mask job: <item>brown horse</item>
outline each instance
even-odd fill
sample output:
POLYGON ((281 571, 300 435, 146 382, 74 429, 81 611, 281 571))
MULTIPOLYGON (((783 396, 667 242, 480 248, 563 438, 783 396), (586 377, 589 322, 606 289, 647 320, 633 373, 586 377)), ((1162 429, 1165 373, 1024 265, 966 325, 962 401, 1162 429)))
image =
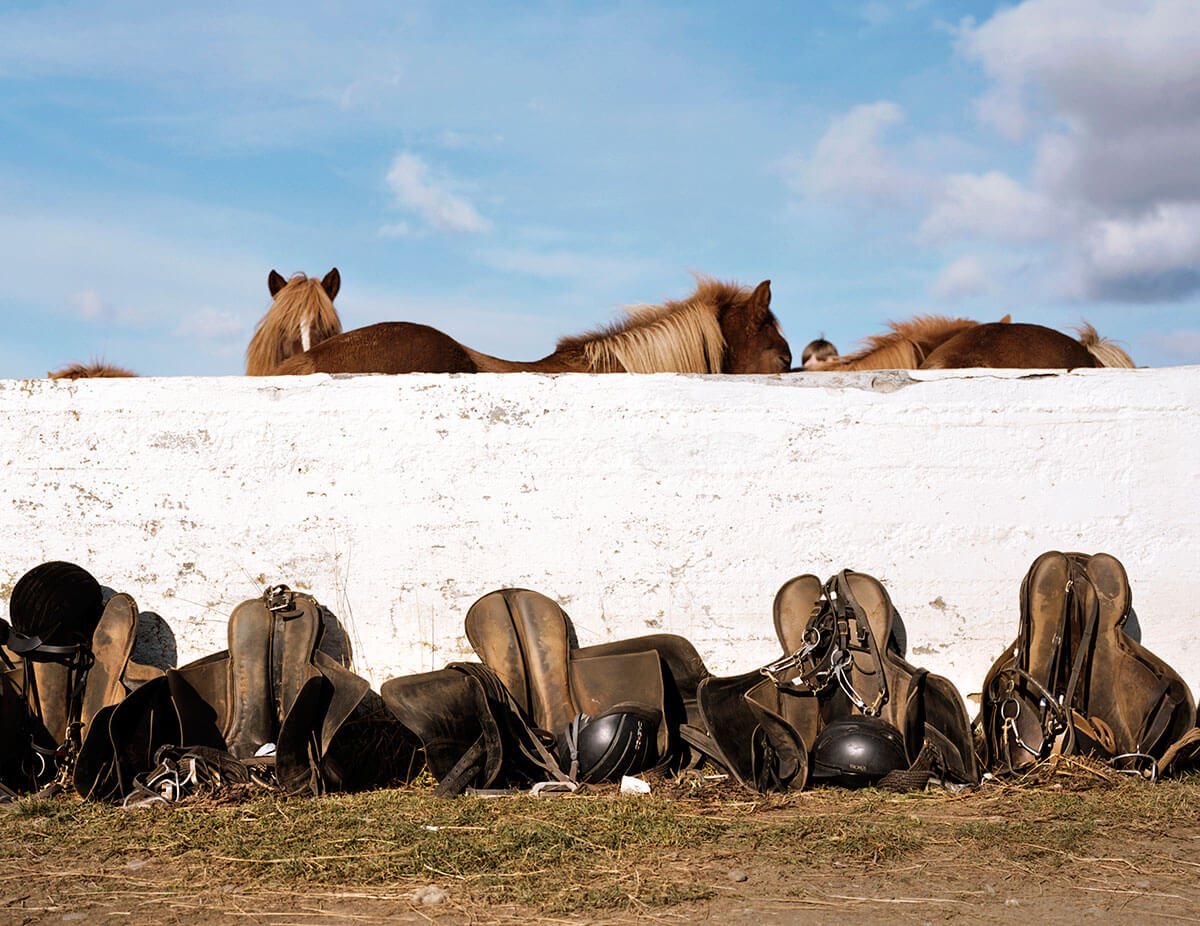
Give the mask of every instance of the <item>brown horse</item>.
POLYGON ((805 369, 817 370, 917 369, 929 354, 943 343, 964 331, 979 326, 978 322, 966 319, 929 315, 920 315, 903 322, 889 322, 890 333, 866 338, 862 349, 852 354, 806 364, 805 369))
POLYGON ((522 362, 499 359, 464 346, 442 332, 428 326, 404 322, 383 323, 353 330, 329 339, 277 365, 275 375, 322 373, 494 372, 773 373, 788 371, 791 359, 790 349, 771 310, 769 280, 753 289, 698 276, 697 290, 685 300, 627 309, 628 318, 603 330, 560 340, 554 352, 538 361, 522 362))
POLYGON ((105 363, 101 361, 93 361, 88 364, 74 363, 47 374, 49 379, 62 379, 73 380, 81 378, 114 378, 135 377, 139 375, 126 369, 105 363))
POLYGON ((1036 368, 1040 369, 1110 367, 1132 368, 1134 364, 1129 356, 1112 341, 1100 337, 1092 326, 1086 323, 1080 328, 1078 340, 1053 329, 1038 325, 986 323, 966 330, 941 344, 924 359, 920 369, 1001 368, 1036 368))
POLYGON ((246 351, 246 375, 270 375, 278 364, 326 339, 342 333, 341 322, 333 304, 340 287, 340 273, 334 267, 320 282, 299 272, 287 280, 273 269, 268 275, 268 290, 273 299, 271 307, 259 322, 246 351))
POLYGON ((866 339, 865 346, 855 354, 809 364, 806 369, 823 370, 1005 368, 1133 367, 1128 354, 1112 342, 1099 336, 1093 327, 1085 323, 1079 330, 1078 340, 1048 327, 1030 324, 1012 324, 1008 315, 998 322, 981 324, 967 319, 954 319, 938 316, 917 316, 905 322, 890 322, 891 333, 866 339))

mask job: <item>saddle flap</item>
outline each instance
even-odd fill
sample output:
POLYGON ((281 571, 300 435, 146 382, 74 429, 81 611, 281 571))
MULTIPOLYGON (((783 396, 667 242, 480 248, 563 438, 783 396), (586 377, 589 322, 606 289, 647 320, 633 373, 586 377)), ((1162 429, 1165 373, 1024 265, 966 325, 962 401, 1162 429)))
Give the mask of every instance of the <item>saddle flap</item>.
MULTIPOLYGON (((579 713, 600 717, 619 705, 633 705, 657 716, 657 757, 667 757, 669 749, 669 728, 662 720, 665 715, 665 697, 660 655, 655 650, 638 653, 617 654, 581 657, 577 653, 570 659, 568 667, 572 695, 579 713)), ((557 738, 565 730, 551 729, 557 738)))
POLYGON ((683 637, 672 634, 650 634, 576 649, 571 652, 572 660, 594 656, 653 651, 659 655, 664 692, 664 726, 672 738, 682 725, 701 723, 696 702, 698 685, 710 675, 693 644, 683 637))
POLYGON ((264 744, 277 742, 278 724, 273 676, 273 632, 275 617, 261 598, 243 602, 234 609, 228 625, 229 660, 228 683, 229 712, 224 737, 229 752, 239 759, 252 758, 264 744))
POLYGON ((843 570, 830 580, 837 602, 839 621, 844 616, 850 623, 848 644, 851 649, 851 683, 858 697, 894 725, 903 720, 899 717, 904 708, 902 696, 915 669, 889 646, 897 613, 886 590, 880 581, 869 575, 851 570, 843 570))
POLYGON ((753 744, 754 734, 759 725, 745 698, 746 692, 765 678, 756 671, 733 677, 709 677, 699 685, 697 695, 697 704, 704 732, 716 748, 712 750, 706 742, 695 739, 688 740, 711 758, 723 765, 739 784, 752 789, 756 789, 753 744))
POLYGON ((773 614, 776 633, 785 654, 795 653, 804 645, 806 631, 822 601, 822 583, 816 575, 804 574, 789 580, 778 590, 773 603, 773 614))
POLYGON ((673 634, 650 634, 576 649, 571 652, 571 659, 595 656, 642 652, 650 650, 657 652, 663 663, 665 681, 676 688, 685 702, 694 702, 699 683, 710 674, 693 644, 684 637, 673 634))
MULTIPOLYGON (((1068 595, 1072 586, 1070 562, 1064 553, 1049 550, 1034 560, 1022 583, 1020 598, 1020 621, 1017 658, 1021 668, 1048 691, 1061 695, 1060 685, 1065 683, 1067 670, 1063 668, 1064 655, 1061 651, 1068 632, 1068 595)), ((1070 664, 1073 653, 1067 652, 1065 660, 1070 664)))
POLYGON ((757 670, 739 676, 720 678, 710 676, 699 685, 698 704, 704 731, 683 730, 684 738, 692 745, 725 767, 741 785, 758 792, 802 788, 808 776, 807 747, 792 720, 799 720, 803 726, 812 726, 817 715, 816 698, 808 697, 805 704, 785 704, 778 685, 757 670))
POLYGON ((1123 627, 1131 611, 1132 596, 1125 568, 1114 556, 1098 553, 1086 559, 1086 573, 1097 602, 1097 645, 1091 681, 1094 693, 1089 707, 1113 729, 1116 749, 1122 753, 1134 752, 1158 756, 1195 724, 1195 704, 1187 684, 1171 666, 1125 633, 1123 627))
POLYGON ((496 673, 517 703, 538 728, 555 731, 563 730, 578 711, 571 699, 567 666, 570 649, 567 617, 557 603, 545 596, 531 590, 510 588, 489 593, 473 604, 466 615, 466 635, 479 658, 496 673))
MULTIPOLYGON (((369 682, 343 666, 325 653, 318 650, 313 653, 312 665, 319 674, 324 677, 324 695, 319 704, 319 715, 322 719, 318 740, 319 756, 325 756, 336 733, 359 705, 370 690, 369 682)), ((289 714, 296 712, 295 700, 289 714)))
POLYGON ((504 758, 501 733, 482 686, 473 676, 450 668, 392 679, 381 685, 380 693, 387 707, 396 719, 422 743, 429 772, 441 783, 447 783, 453 771, 461 781, 450 788, 450 793, 457 793, 467 786, 486 788, 494 784, 499 776, 504 758))
POLYGON ((801 790, 807 782, 809 765, 808 752, 820 722, 820 713, 816 698, 811 693, 791 690, 765 678, 746 692, 745 699, 759 724, 760 734, 753 743, 754 777, 757 790, 780 789, 801 790))
POLYGON ((121 593, 113 596, 106 604, 92 638, 92 650, 94 662, 88 672, 81 717, 85 731, 95 715, 104 707, 114 705, 125 697, 126 690, 123 679, 133 651, 138 623, 138 607, 131 596, 121 593))
POLYGON ((271 648, 271 671, 269 691, 273 697, 278 720, 281 724, 291 711, 295 700, 312 675, 311 662, 323 628, 319 606, 311 596, 292 592, 289 608, 269 611, 274 617, 270 640, 271 648))

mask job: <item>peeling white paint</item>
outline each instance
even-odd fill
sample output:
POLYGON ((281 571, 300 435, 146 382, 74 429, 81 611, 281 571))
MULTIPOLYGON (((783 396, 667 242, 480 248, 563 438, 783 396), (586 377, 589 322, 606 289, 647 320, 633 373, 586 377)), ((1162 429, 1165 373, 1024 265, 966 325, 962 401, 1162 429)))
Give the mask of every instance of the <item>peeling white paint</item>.
POLYGON ((716 673, 747 670, 777 655, 770 608, 777 588, 794 574, 856 568, 883 579, 903 616, 912 660, 951 677, 967 695, 1015 632, 1019 582, 1032 559, 1047 548, 1110 552, 1127 565, 1144 642, 1200 686, 1198 474, 1200 470, 1200 367, 1023 375, 1015 372, 811 374, 765 377, 531 375, 1 381, 0 595, 27 569, 47 559, 72 559, 167 622, 150 628, 144 645, 182 663, 223 647, 227 615, 238 602, 279 581, 311 592, 343 620, 358 670, 374 682, 471 656, 462 632, 464 612, 479 595, 506 584, 534 588, 564 602, 582 645, 655 631, 688 636, 716 673))

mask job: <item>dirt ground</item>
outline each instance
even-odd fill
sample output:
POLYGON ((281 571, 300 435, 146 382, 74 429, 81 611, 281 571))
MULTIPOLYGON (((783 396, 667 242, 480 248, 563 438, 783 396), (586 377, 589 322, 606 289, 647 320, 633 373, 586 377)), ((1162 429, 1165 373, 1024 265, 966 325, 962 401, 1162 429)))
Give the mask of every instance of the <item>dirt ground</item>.
MULTIPOLYGON (((533 819, 565 839, 542 857, 548 837, 472 867, 459 854, 442 862, 427 860, 404 876, 365 872, 359 867, 322 868, 326 860, 360 858, 338 852, 333 840, 292 845, 277 855, 307 854, 297 876, 280 875, 270 867, 285 860, 258 852, 246 821, 304 818, 318 805, 287 803, 244 809, 170 809, 152 819, 118 810, 80 821, 88 805, 27 809, 7 818, 0 844, 0 922, 25 924, 86 923, 557 923, 704 922, 740 924, 917 922, 1066 923, 1200 921, 1200 779, 1187 782, 1129 782, 1098 789, 1016 789, 993 785, 962 795, 896 795, 816 791, 761 802, 730 794, 656 796, 652 805, 608 794, 545 811, 526 803, 506 810, 456 803, 446 825, 416 824, 432 845, 457 830, 465 845, 483 844, 533 819), (229 813, 238 813, 243 842, 228 844, 202 827, 229 813), (502 887, 509 875, 532 889, 515 903, 502 887), (619 840, 605 836, 612 807, 620 808, 619 840), (420 901, 429 884, 445 893, 440 904, 420 901), (701 829, 671 829, 683 821, 701 829)), ((387 804, 385 798, 353 799, 340 806, 343 822, 320 826, 350 834, 356 821, 377 832, 385 808, 393 825, 406 814, 422 814, 420 796, 415 803, 387 804)), ((399 853, 397 837, 388 836, 378 854, 399 853)))

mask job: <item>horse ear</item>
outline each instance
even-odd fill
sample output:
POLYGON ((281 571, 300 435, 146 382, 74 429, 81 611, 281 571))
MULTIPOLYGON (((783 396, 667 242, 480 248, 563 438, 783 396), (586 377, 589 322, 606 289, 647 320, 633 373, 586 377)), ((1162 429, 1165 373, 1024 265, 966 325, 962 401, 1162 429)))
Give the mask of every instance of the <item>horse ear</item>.
POLYGON ((771 295, 770 286, 770 280, 763 280, 755 289, 751 295, 749 305, 754 312, 761 317, 765 318, 770 308, 771 295))
POLYGON ((338 269, 335 267, 324 277, 321 283, 322 287, 332 302, 335 298, 340 288, 340 275, 338 269))
POLYGON ((1002 324, 1007 324, 1011 323, 1011 314, 1007 314, 998 321, 1002 324))
POLYGON ((287 285, 287 281, 276 270, 272 269, 269 274, 268 279, 268 284, 269 294, 274 298, 278 293, 282 289, 287 285))

